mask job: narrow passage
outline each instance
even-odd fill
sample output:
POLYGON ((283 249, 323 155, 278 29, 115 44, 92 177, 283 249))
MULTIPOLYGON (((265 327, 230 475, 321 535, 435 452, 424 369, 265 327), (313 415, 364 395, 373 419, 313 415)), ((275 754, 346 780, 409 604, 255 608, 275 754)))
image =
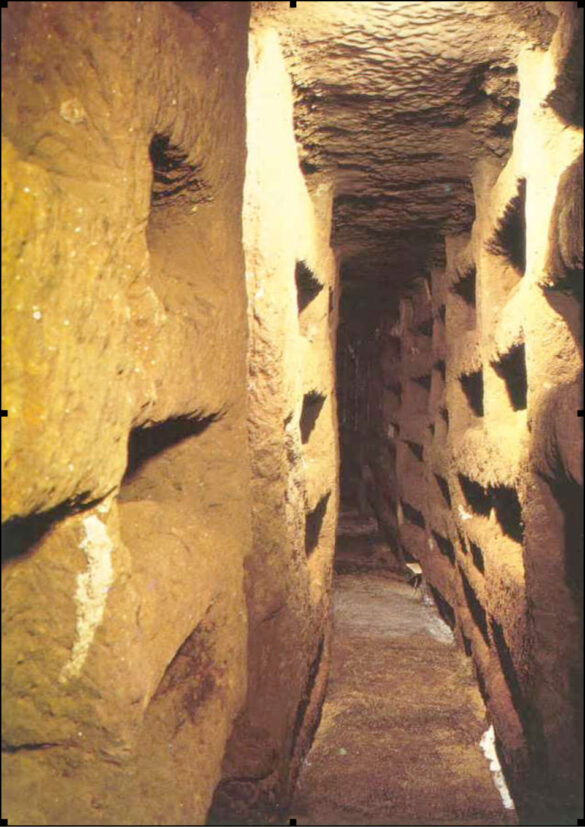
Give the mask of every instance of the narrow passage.
POLYGON ((357 532, 352 537, 344 536, 334 584, 334 632, 331 671, 320 727, 300 775, 290 815, 301 825, 346 825, 516 824, 515 811, 505 810, 479 743, 487 727, 483 703, 465 655, 456 647, 451 631, 425 597, 396 574, 379 569, 356 571, 359 556, 365 563, 380 554, 378 537, 357 532))

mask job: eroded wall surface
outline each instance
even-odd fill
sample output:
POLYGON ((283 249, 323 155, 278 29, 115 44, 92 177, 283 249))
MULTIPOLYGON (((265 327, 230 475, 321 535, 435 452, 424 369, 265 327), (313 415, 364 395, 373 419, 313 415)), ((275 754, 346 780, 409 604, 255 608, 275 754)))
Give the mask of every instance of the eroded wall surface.
POLYGON ((293 99, 289 76, 284 63, 277 32, 253 17, 250 44, 250 66, 247 84, 248 147, 244 204, 244 237, 250 332, 248 356, 249 433, 252 468, 252 551, 246 562, 246 583, 249 617, 247 702, 234 730, 224 764, 224 777, 215 797, 212 819, 255 824, 276 818, 285 809, 300 765, 316 725, 325 688, 330 639, 330 589, 337 514, 337 419, 334 380, 334 355, 337 312, 337 267, 330 245, 331 190, 325 184, 308 191, 299 163, 293 127, 293 99))
POLYGON ((248 6, 244 3, 182 4, 57 2, 14 4, 3 10, 3 406, 10 413, 3 421, 3 571, 2 590, 3 814, 13 824, 203 824, 234 719, 245 701, 247 625, 243 564, 251 543, 246 413, 246 296, 241 222, 244 173, 248 6))
POLYGON ((579 40, 574 8, 565 3, 550 50, 526 49, 519 62, 520 107, 512 154, 506 165, 479 163, 473 180, 477 216, 470 236, 453 236, 446 241, 446 266, 431 268, 430 277, 419 279, 400 303, 399 320, 374 321, 379 339, 379 430, 389 445, 368 460, 373 480, 385 457, 396 455, 390 474, 397 482, 381 509, 373 492, 369 499, 383 525, 394 508, 399 525, 400 553, 408 560, 418 560, 438 606, 470 656, 497 735, 497 748, 522 819, 576 818, 582 807, 582 620, 583 534, 582 422, 576 411, 582 407, 583 195, 582 124, 574 71, 579 40))

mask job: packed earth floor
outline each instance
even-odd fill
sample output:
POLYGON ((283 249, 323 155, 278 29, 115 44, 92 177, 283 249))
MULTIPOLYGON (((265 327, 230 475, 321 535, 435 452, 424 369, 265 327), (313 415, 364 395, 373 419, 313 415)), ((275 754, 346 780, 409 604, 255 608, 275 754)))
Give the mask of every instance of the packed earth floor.
POLYGON ((343 537, 334 585, 334 629, 331 670, 321 721, 314 743, 301 771, 290 815, 301 825, 325 825, 516 824, 514 811, 505 809, 479 742, 488 726, 485 709, 467 658, 456 646, 451 632, 422 588, 417 590, 393 573, 376 568, 357 570, 359 558, 366 563, 375 556, 370 550, 382 545, 362 522, 363 533, 343 537))

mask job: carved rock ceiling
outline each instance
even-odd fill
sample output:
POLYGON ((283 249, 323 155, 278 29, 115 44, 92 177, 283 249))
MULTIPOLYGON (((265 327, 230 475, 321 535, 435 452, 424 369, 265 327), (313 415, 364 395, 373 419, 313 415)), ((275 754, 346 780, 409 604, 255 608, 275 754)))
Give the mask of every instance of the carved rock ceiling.
POLYGON ((344 282, 362 284, 364 279, 393 284, 406 282, 442 259, 442 235, 469 231, 475 214, 470 179, 476 160, 489 156, 503 165, 509 155, 518 106, 517 58, 522 47, 542 47, 549 42, 557 20, 541 2, 300 2, 295 10, 288 3, 254 2, 253 24, 277 27, 295 87, 295 126, 301 162, 311 184, 333 179, 336 188, 332 242, 341 255, 344 282))

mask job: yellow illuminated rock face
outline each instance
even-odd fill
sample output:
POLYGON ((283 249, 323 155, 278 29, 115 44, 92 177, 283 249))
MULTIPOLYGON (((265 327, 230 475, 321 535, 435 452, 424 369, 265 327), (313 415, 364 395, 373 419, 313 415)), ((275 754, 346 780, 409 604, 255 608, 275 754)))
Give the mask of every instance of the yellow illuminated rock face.
POLYGON ((2 313, 3 625, 3 815, 13 824, 127 824, 262 823, 282 819, 320 714, 330 657, 332 572, 339 501, 377 522, 383 537, 369 563, 399 573, 417 565, 438 606, 474 665, 506 781, 522 819, 579 815, 582 586, 582 403, 583 188, 582 129, 582 16, 573 4, 532 2, 264 3, 11 3, 3 11, 2 313))

